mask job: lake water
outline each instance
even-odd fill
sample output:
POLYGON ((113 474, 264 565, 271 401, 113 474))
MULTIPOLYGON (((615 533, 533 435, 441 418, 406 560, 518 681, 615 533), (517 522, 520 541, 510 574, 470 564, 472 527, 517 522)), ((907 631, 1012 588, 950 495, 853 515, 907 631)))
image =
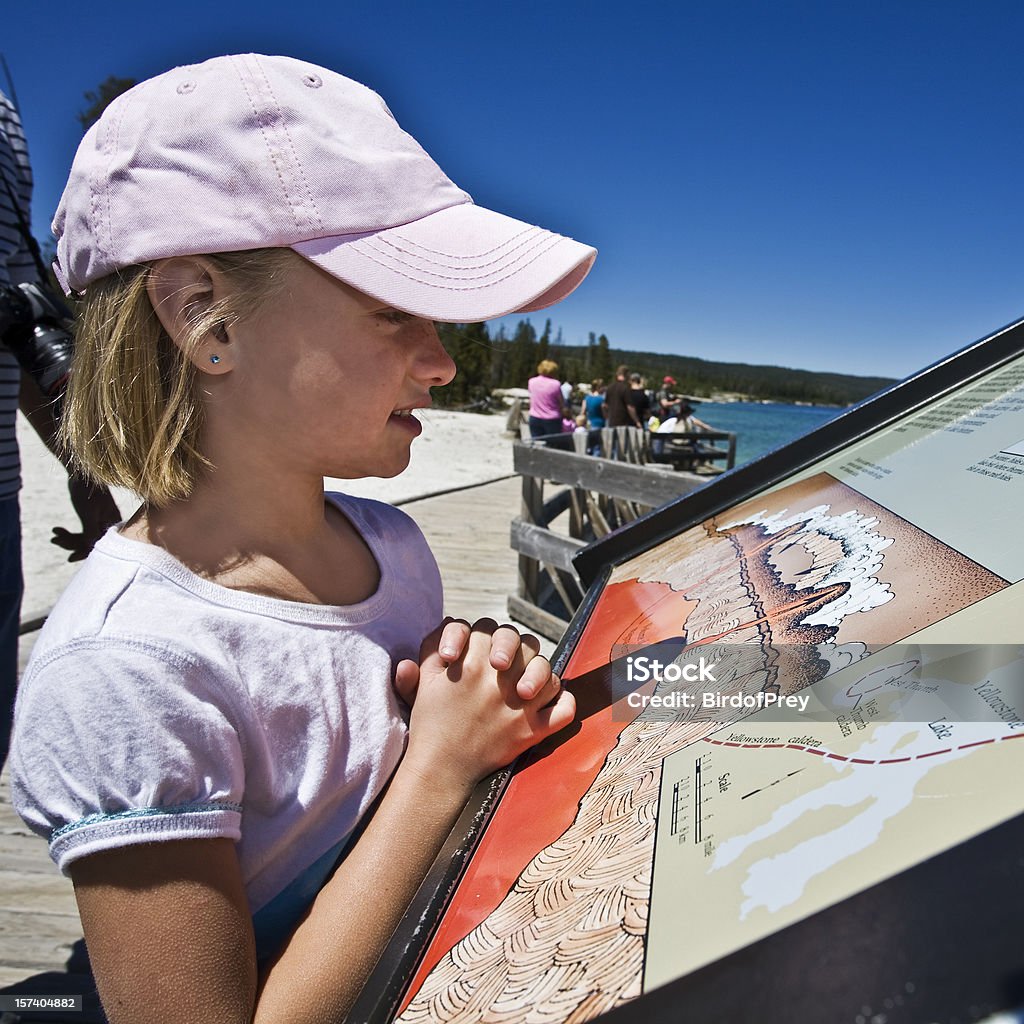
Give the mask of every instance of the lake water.
POLYGON ((737 448, 736 465, 742 464, 818 427, 843 411, 837 408, 799 406, 777 403, 721 403, 702 401, 693 405, 695 416, 716 429, 737 433, 737 448))

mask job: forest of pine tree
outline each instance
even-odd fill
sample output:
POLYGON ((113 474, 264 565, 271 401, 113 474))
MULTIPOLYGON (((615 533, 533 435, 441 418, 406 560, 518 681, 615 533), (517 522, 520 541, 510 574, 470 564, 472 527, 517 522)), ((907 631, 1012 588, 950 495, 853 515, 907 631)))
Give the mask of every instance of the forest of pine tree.
POLYGON ((610 383, 617 365, 624 364, 645 377, 650 387, 657 388, 665 375, 674 377, 677 392, 703 398, 715 393, 737 393, 758 400, 843 406, 856 402, 892 383, 892 379, 713 361, 677 355, 613 349, 606 335, 591 332, 586 346, 562 344, 560 329, 552 339, 552 321, 548 319, 539 338, 529 319, 520 320, 511 338, 502 325, 492 338, 487 324, 438 324, 441 341, 459 368, 453 383, 433 391, 437 405, 458 408, 479 404, 495 388, 524 387, 542 359, 554 359, 559 365, 559 377, 576 384, 599 378, 610 383))

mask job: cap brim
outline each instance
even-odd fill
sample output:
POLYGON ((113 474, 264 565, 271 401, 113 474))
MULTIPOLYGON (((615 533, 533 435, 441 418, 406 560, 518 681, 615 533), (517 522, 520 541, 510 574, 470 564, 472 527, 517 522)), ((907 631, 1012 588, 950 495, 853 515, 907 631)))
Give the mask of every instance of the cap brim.
POLYGON ((434 321, 466 323, 481 321, 512 313, 539 310, 558 302, 572 292, 589 272, 597 251, 574 240, 468 203, 446 208, 415 221, 373 233, 320 238, 295 244, 291 248, 330 274, 391 306, 434 321))

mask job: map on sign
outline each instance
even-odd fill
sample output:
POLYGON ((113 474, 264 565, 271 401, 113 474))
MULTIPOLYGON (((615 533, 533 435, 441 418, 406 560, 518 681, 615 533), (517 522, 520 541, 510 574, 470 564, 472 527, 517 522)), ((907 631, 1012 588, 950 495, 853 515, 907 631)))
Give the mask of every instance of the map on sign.
POLYGON ((1024 648, 994 645, 983 654, 975 647, 900 643, 891 654, 845 669, 814 687, 808 714, 798 723, 772 708, 671 756, 664 762, 644 977, 644 987, 654 987, 753 942, 920 861, 922 855, 950 846, 950 832, 958 839, 975 834, 1007 817, 1007 800, 995 780, 1017 777, 1024 755, 1024 728, 1020 681, 1024 665, 1024 648), (680 943, 679 920, 701 920, 700 942, 680 943))
POLYGON ((1024 811, 1024 789, 992 781, 1016 778, 1024 764, 1024 641, 1021 612, 1024 545, 1007 544, 1024 512, 1024 360, 1017 360, 788 480, 614 566, 595 602, 562 674, 579 702, 579 725, 536 751, 517 768, 420 963, 396 1019, 413 1021, 584 1021, 798 921, 1024 811))

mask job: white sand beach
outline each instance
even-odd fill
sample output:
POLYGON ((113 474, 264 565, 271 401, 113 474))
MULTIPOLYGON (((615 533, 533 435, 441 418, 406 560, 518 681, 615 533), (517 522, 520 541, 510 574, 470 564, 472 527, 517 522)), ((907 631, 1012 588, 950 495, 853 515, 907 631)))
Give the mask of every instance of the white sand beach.
MULTIPOLYGON (((449 490, 499 479, 512 475, 512 446, 505 434, 505 416, 426 410, 420 413, 424 433, 413 442, 411 464, 403 474, 391 479, 327 480, 326 488, 395 503, 404 503, 449 490)), ((60 464, 44 447, 24 419, 19 417, 18 433, 23 463, 23 487, 21 495, 25 588, 22 612, 23 621, 47 612, 81 564, 66 562, 66 552, 50 543, 52 527, 61 526, 74 532, 80 527, 67 494, 66 475, 60 464)), ((133 512, 138 502, 130 492, 120 491, 114 495, 125 518, 133 512)), ((27 636, 21 647, 22 661, 26 660, 34 634, 27 636)))

